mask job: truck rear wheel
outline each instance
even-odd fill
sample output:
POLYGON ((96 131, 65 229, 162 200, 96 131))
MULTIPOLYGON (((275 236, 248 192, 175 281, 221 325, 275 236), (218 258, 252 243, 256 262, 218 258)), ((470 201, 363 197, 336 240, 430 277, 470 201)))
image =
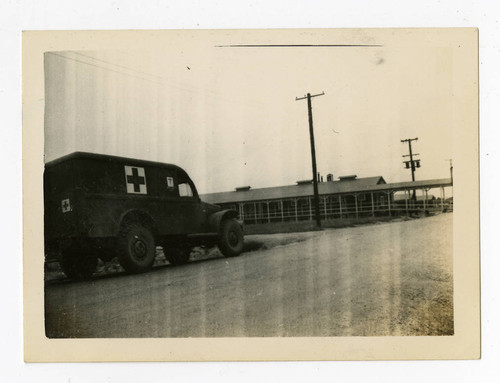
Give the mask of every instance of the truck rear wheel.
POLYGON ((222 222, 220 236, 218 246, 219 249, 225 257, 232 257, 237 256, 242 253, 243 247, 243 232, 241 227, 238 222, 232 219, 229 219, 222 222))
POLYGON ((156 251, 154 238, 151 231, 139 224, 133 223, 127 225, 120 234, 118 242, 118 258, 121 265, 128 273, 137 273, 149 270, 152 266, 155 259, 156 251))
POLYGON ((72 248, 64 251, 60 265, 65 275, 69 278, 75 280, 85 280, 90 278, 93 274, 97 265, 97 257, 81 248, 72 248))
POLYGON ((187 246, 177 245, 169 246, 167 245, 163 247, 164 254, 169 263, 173 265, 181 265, 187 263, 189 259, 191 251, 191 247, 187 246))

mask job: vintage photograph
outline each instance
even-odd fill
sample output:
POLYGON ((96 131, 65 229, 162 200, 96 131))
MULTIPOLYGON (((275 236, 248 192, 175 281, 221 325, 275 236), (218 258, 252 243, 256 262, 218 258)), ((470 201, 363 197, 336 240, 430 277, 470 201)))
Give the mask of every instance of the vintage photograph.
MULTIPOLYGON (((327 338, 331 341, 346 338, 400 339, 427 338, 445 342, 461 334, 456 325, 463 306, 460 269, 465 265, 457 242, 464 210, 473 217, 476 202, 464 199, 468 192, 467 180, 477 176, 477 128, 477 30, 441 29, 360 30, 222 31, 152 31, 96 34, 92 40, 82 32, 68 32, 70 42, 39 51, 43 72, 43 161, 41 174, 43 247, 38 253, 42 283, 43 329, 45 340, 121 338, 202 339, 327 338)), ((479 253, 467 253, 466 262, 478 263, 479 253)))

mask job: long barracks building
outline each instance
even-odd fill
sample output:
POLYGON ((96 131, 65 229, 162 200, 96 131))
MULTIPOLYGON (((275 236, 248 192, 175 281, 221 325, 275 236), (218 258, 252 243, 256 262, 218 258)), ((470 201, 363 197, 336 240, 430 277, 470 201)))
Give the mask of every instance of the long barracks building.
MULTIPOLYGON (((355 175, 342 177, 337 180, 333 180, 333 176, 329 175, 326 182, 319 182, 318 187, 321 219, 352 218, 410 213, 416 211, 441 211, 452 208, 452 200, 445 198, 445 187, 452 186, 452 179, 441 179, 387 184, 382 176, 359 178, 355 175), (437 198, 427 192, 432 189, 437 189, 441 196, 437 198), (420 195, 417 199, 411 198, 414 189, 420 195), (395 193, 400 197, 395 199, 395 193)), ((294 185, 253 189, 249 186, 239 187, 234 191, 206 194, 200 196, 202 200, 238 211, 245 224, 314 220, 314 194, 312 180, 299 181, 294 185)))

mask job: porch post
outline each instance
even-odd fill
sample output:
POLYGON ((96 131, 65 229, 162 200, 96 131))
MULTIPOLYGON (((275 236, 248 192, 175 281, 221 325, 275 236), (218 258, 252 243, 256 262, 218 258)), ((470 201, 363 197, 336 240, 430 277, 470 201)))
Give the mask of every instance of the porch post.
POLYGON ((388 192, 387 194, 388 206, 389 212, 389 216, 391 216, 391 192, 388 192))
POLYGON ((294 199, 295 215, 295 221, 298 221, 298 217, 297 206, 298 200, 296 199, 294 199))
POLYGON ((309 198, 309 209, 310 215, 309 219, 312 220, 312 200, 313 199, 309 198))
POLYGON ((409 196, 407 199, 407 194, 409 195, 408 191, 406 189, 405 191, 405 201, 406 215, 409 216, 408 204, 408 200, 409 196))
POLYGON ((238 205, 239 211, 239 215, 240 219, 244 220, 243 221, 243 222, 245 221, 244 212, 244 205, 243 203, 239 203, 238 205))
POLYGON ((355 210, 356 218, 358 218, 358 206, 357 195, 355 192, 354 196, 355 200, 355 210))
POLYGON ((375 215, 374 202, 374 197, 373 192, 371 192, 371 196, 372 210, 372 217, 376 216, 375 215))
POLYGON ((445 197, 444 188, 442 185, 441 190, 441 211, 444 211, 444 199, 445 197))

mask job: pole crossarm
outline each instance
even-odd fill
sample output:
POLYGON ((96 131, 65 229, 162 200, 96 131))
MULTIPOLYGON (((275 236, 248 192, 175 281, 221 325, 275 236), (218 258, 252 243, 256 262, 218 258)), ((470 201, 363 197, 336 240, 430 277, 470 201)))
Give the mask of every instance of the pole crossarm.
MULTIPOLYGON (((420 153, 414 153, 413 156, 420 155, 420 153)), ((409 153, 408 155, 404 155, 401 157, 410 157, 409 153)))
POLYGON ((325 95, 324 90, 321 94, 309 95, 309 94, 303 97, 297 98, 299 97, 296 97, 296 101, 307 99, 309 96, 310 98, 315 97, 325 95))
POLYGON ((402 143, 407 142, 414 141, 418 141, 418 137, 411 139, 405 139, 401 140, 402 143))

